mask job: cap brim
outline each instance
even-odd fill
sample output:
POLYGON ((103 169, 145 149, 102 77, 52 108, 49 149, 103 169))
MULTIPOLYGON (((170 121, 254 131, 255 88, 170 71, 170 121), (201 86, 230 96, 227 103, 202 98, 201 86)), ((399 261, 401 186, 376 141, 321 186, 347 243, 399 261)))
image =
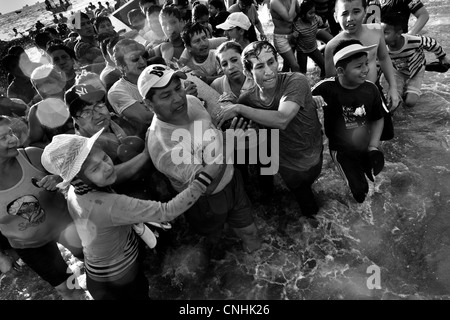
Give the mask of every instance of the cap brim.
POLYGON ((230 24, 230 23, 226 21, 226 22, 220 24, 216 26, 216 28, 224 30, 229 30, 234 28, 237 26, 230 24))
POLYGON ((143 81, 142 80, 143 84, 140 90, 140 80, 138 80, 138 89, 142 97, 145 98, 147 95, 150 89, 154 88, 157 89, 165 88, 170 82, 173 77, 176 76, 180 78, 181 79, 187 79, 187 75, 183 72, 179 70, 172 70, 173 72, 168 73, 162 77, 157 82, 152 85, 147 82, 143 81))
POLYGON ((362 46, 358 44, 353 44, 351 45, 343 48, 339 51, 333 56, 333 62, 335 66, 338 61, 339 61, 355 54, 359 53, 364 52, 368 53, 369 52, 373 49, 379 45, 377 44, 372 45, 368 46, 362 46))

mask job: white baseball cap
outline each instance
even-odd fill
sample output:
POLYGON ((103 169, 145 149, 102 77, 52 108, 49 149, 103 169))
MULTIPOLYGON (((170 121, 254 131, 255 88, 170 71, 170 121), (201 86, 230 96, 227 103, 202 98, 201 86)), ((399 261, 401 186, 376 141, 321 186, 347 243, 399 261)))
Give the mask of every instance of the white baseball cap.
POLYGON ((244 13, 240 12, 234 12, 236 13, 231 13, 227 18, 225 22, 216 26, 216 28, 222 29, 224 30, 228 30, 232 29, 236 27, 240 27, 242 29, 247 30, 251 27, 251 23, 249 19, 244 13))
POLYGON ((159 64, 154 64, 145 68, 140 75, 137 82, 138 91, 144 99, 151 88, 162 88, 168 85, 173 76, 177 76, 182 79, 186 79, 187 77, 185 73, 181 71, 176 71, 165 65, 159 64))
POLYGON ((89 138, 73 134, 65 134, 55 135, 52 139, 51 143, 46 146, 41 157, 41 162, 44 168, 50 173, 58 175, 63 178, 63 181, 56 186, 64 190, 79 172, 84 162, 88 156, 95 142, 102 133, 104 129, 104 127, 95 134, 89 138))
POLYGON ((364 46, 361 44, 355 43, 353 43, 349 45, 344 47, 338 51, 333 55, 333 61, 334 65, 336 65, 338 61, 339 61, 348 57, 354 54, 362 52, 366 52, 367 53, 374 48, 377 47, 377 44, 372 45, 368 46, 364 46))

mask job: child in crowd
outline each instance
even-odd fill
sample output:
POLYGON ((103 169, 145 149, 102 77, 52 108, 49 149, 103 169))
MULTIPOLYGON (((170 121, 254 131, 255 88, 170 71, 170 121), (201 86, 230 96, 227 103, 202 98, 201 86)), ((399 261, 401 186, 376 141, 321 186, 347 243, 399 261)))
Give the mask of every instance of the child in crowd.
POLYGON ((384 166, 384 155, 378 148, 384 124, 383 109, 380 92, 374 83, 366 80, 369 71, 368 62, 369 51, 376 49, 376 44, 365 47, 358 40, 352 39, 343 41, 337 45, 333 53, 333 60, 337 73, 337 77, 324 80, 318 83, 312 90, 313 96, 319 96, 323 98, 322 104, 324 112, 324 122, 325 132, 329 140, 330 154, 340 173, 346 181, 355 200, 359 203, 363 203, 369 190, 366 175, 371 181, 375 181, 372 175, 377 176, 384 166))
POLYGON ((114 166, 111 160, 95 142, 104 129, 102 129, 90 138, 75 135, 57 135, 44 150, 41 159, 43 166, 64 180, 56 186, 66 193, 68 208, 83 244, 84 259, 87 287, 93 298, 97 300, 148 300, 149 284, 143 270, 143 260, 145 252, 139 238, 133 228, 133 224, 147 222, 162 222, 174 219, 191 207, 207 189, 214 177, 219 174, 219 165, 209 165, 203 168, 195 178, 189 183, 188 187, 168 203, 141 200, 116 193, 111 189, 111 185, 128 179, 150 160, 147 148, 130 162, 114 166))
MULTIPOLYGON (((300 11, 293 25, 293 36, 297 53, 297 59, 301 72, 305 74, 307 70, 307 62, 308 56, 318 65, 321 70, 320 77, 325 78, 325 72, 323 55, 319 50, 317 44, 317 38, 316 36, 319 28, 327 27, 319 16, 315 15, 315 4, 313 0, 304 0, 300 6, 300 11)), ((329 34, 328 41, 333 37, 329 34)))
POLYGON ((395 77, 399 94, 403 100, 403 105, 407 107, 414 107, 420 98, 421 92, 421 87, 425 70, 426 63, 424 49, 430 52, 433 52, 442 65, 446 65, 450 66, 450 62, 442 48, 433 38, 424 36, 414 35, 404 33, 402 27, 402 20, 395 15, 391 14, 382 15, 382 23, 384 30, 384 35, 389 54, 395 69, 395 77))
POLYGON ((192 23, 193 23, 197 22, 201 24, 205 27, 208 39, 209 38, 211 38, 213 34, 212 26, 209 23, 209 11, 207 6, 201 3, 197 3, 193 8, 192 13, 192 23))
POLYGON ((366 79, 376 84, 378 79, 377 64, 378 59, 381 69, 384 74, 389 84, 389 90, 387 93, 387 104, 390 109, 395 109, 399 104, 401 99, 398 95, 394 74, 394 69, 386 47, 380 24, 373 23, 368 25, 363 24, 367 5, 366 0, 336 0, 335 11, 335 15, 343 31, 327 43, 324 56, 326 76, 328 77, 336 75, 336 69, 333 63, 333 52, 338 43, 347 39, 356 39, 366 46, 377 44, 377 49, 368 53, 369 72, 366 79))

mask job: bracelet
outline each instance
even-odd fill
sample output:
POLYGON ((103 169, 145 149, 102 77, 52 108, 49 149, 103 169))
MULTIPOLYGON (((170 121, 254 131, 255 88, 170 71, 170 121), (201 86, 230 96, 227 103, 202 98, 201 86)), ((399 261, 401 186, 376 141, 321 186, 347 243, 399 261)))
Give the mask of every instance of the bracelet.
POLYGON ((207 187, 212 183, 213 179, 210 175, 204 172, 199 172, 195 177, 195 179, 199 181, 201 183, 206 187, 207 187))

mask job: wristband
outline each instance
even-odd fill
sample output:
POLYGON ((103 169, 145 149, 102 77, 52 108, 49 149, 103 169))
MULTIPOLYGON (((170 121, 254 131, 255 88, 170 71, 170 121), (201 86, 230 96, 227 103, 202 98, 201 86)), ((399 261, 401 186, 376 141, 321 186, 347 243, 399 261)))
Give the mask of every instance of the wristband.
POLYGON ((212 182, 213 178, 211 176, 204 172, 199 172, 195 177, 195 179, 201 183, 206 187, 208 187, 212 182))

